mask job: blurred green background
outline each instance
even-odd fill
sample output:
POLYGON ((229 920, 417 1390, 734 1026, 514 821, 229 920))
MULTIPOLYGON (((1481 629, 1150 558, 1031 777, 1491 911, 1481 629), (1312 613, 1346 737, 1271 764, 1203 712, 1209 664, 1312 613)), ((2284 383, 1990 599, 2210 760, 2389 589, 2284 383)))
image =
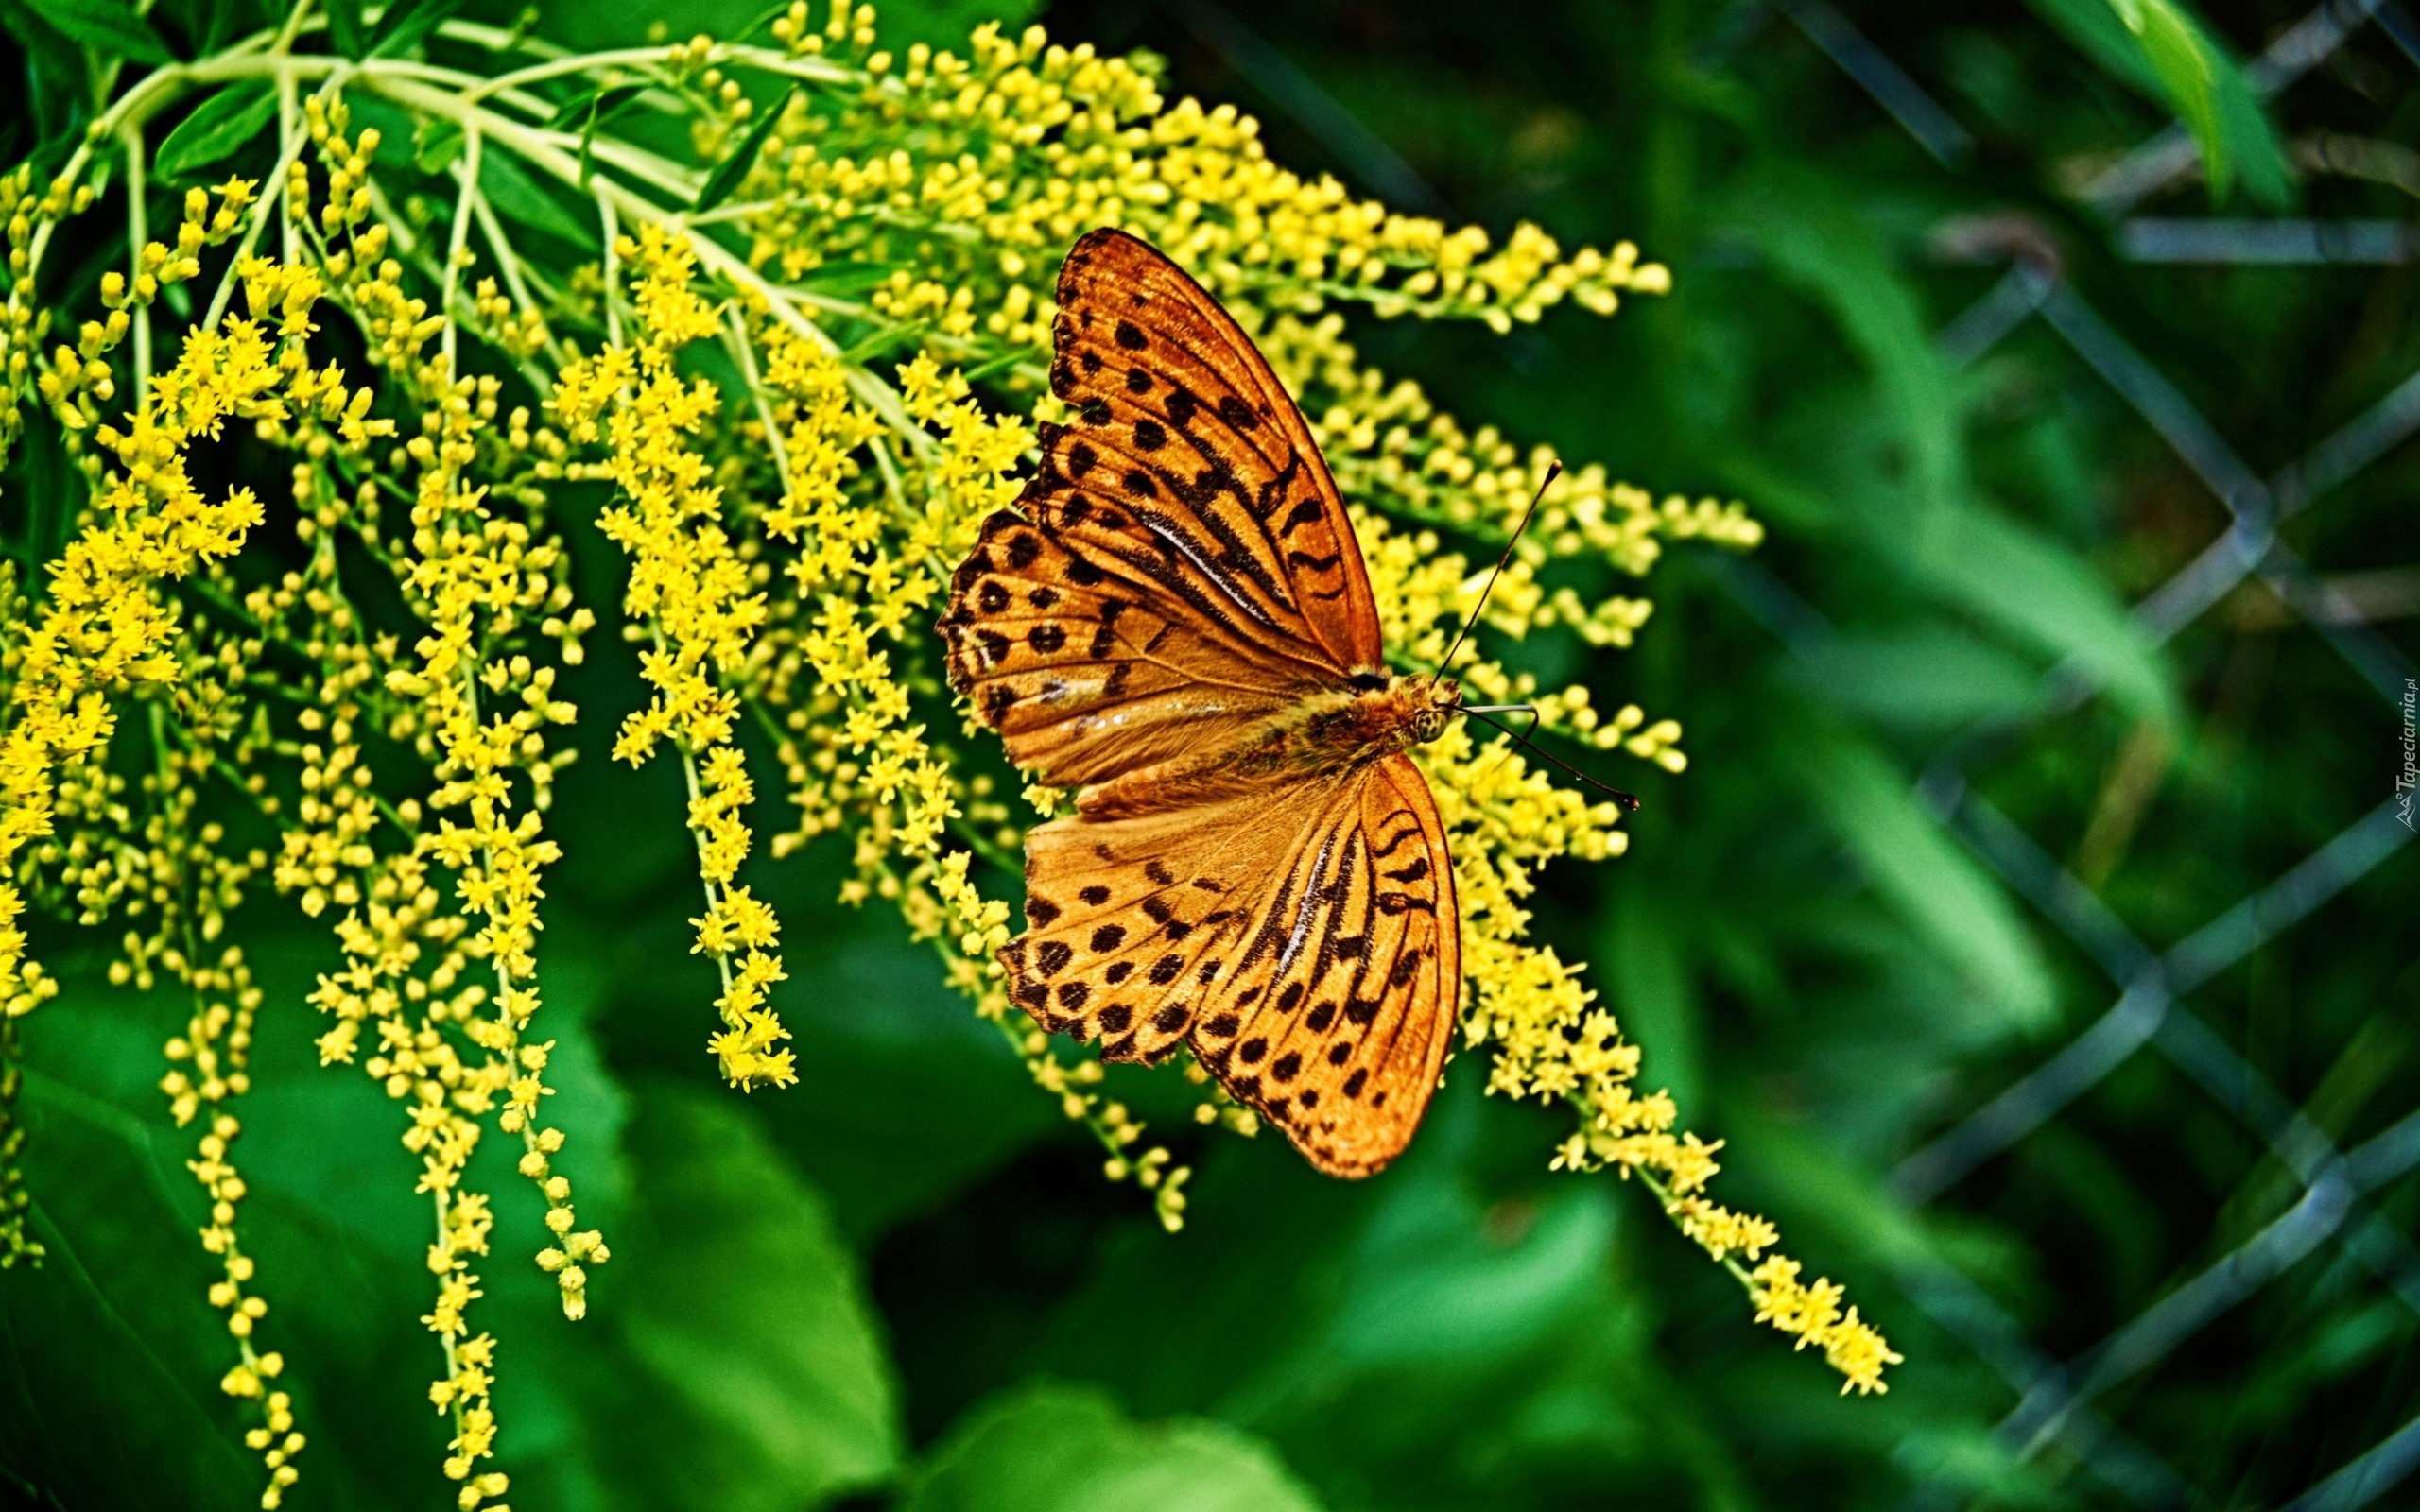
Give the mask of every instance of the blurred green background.
MULTIPOLYGON (((1456 409, 1656 490, 1742 497, 1772 529, 1749 561, 1683 549, 1652 579, 1658 613, 1633 653, 1525 652, 1686 725, 1689 772, 1612 771, 1648 799, 1627 860, 1548 875, 1538 930, 1593 974, 1693 1126, 1729 1139, 1720 1194, 1772 1215, 1809 1267, 1840 1279, 1907 1358, 1885 1399, 1842 1400, 1633 1189, 1546 1170, 1558 1125, 1453 1075, 1408 1158, 1368 1184, 1322 1180, 1278 1143, 1180 1133, 1188 1089, 1145 1074, 1117 1085, 1199 1170, 1186 1231, 1166 1236, 885 914, 834 906, 841 858, 821 850, 763 875, 785 918, 803 1086, 745 1100, 717 1090, 697 1040, 710 969, 685 949, 694 890, 672 772, 585 761, 562 781, 544 964, 572 1177, 617 1251, 577 1328, 505 1244, 485 1270, 515 1506, 1093 1512, 1397 1508, 2361 1507, 2420 1498, 2420 1285, 2414 850, 2394 808, 2419 600, 2420 28, 2403 5, 1688 4, 1107 0, 1046 8, 892 3, 885 35, 947 42, 992 14, 1167 60, 1170 88, 1254 112, 1280 161, 1498 233, 1528 218, 1569 243, 1634 238, 1677 282, 1608 323, 1568 311, 1512 335, 1363 320, 1362 351, 1456 409), (2201 82, 2176 86, 2160 26, 2189 27, 2201 82)), ((0 1280, 0 1503, 75 1508, 250 1505, 259 1468, 235 1443, 185 1155, 152 1083, 180 1004, 106 991, 66 958, 70 997, 29 1021, 29 1176, 51 1263, 0 1280)), ((314 1066, 306 989, 328 947, 317 933, 255 950, 268 995, 243 1143, 248 1228, 311 1443, 294 1506, 438 1505, 420 1203, 378 1090, 314 1066)), ((756 5, 557 6, 545 25, 579 43, 746 26, 756 5)), ((534 1231, 536 1197, 488 1149, 502 1234, 534 1231)), ((615 712, 637 702, 631 669, 602 656, 573 696, 615 712)), ((610 547, 584 558, 591 602, 614 592, 610 547)))

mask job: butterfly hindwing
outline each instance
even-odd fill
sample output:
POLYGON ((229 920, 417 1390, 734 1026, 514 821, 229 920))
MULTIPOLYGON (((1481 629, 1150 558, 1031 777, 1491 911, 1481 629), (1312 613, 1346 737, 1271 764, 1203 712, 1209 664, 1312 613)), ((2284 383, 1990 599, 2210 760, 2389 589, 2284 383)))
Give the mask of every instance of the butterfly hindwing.
POLYGON ((1219 1000, 1237 942, 1252 922, 1256 899, 1281 862, 1271 850, 1308 819, 1318 795, 1294 788, 1242 799, 1108 821, 1068 817, 1037 827, 1027 834, 1027 933, 1004 951, 1014 1000, 1046 1029, 1102 1043, 1103 1059, 1158 1061, 1182 1044, 1207 1004, 1219 1000))
POLYGON ((1236 1098, 1256 1108, 1324 1172, 1366 1176, 1398 1154, 1419 1122, 1450 1041, 1460 999, 1459 924, 1443 832, 1425 778, 1400 754, 1255 798, 1113 821, 1061 819, 1028 834, 1028 932, 1004 953, 1014 997, 1046 1029, 1101 1043, 1105 1060, 1158 1060, 1185 1041, 1236 1098))
POLYGON ((1365 1176, 1390 1161, 1411 1138, 1437 1083, 1460 1013, 1460 919, 1443 827, 1426 780, 1407 755, 1395 754, 1354 771, 1266 892, 1230 971, 1221 1005, 1199 1016, 1191 1034, 1194 1051, 1234 1095, 1261 1111, 1320 1169, 1340 1176, 1365 1176))

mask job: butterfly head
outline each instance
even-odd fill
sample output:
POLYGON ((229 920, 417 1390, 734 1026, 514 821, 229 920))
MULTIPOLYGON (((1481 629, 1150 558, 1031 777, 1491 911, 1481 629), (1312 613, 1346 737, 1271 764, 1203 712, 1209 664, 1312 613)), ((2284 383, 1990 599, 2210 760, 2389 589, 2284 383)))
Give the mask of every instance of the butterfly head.
POLYGON ((1415 742, 1422 744, 1431 743, 1441 736, 1463 700, 1461 691, 1456 679, 1429 674, 1417 674, 1405 679, 1404 690, 1411 706, 1410 731, 1415 742))

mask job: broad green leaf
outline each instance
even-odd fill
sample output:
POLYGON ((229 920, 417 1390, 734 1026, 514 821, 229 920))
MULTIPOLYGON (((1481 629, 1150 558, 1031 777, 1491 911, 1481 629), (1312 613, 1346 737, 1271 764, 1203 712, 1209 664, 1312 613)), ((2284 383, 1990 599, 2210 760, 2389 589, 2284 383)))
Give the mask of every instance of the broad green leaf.
MULTIPOLYGON (((1212 1153, 1195 1185, 1185 1232, 1174 1240, 1137 1225, 1111 1248, 1080 1291, 1049 1320, 1038 1346, 1009 1356, 1035 1370, 1104 1382, 1139 1414, 1207 1410, 1269 1438, 1296 1470, 1322 1486, 1408 1475, 1452 1502, 1428 1467, 1480 1457, 1535 1405, 1548 1380, 1579 1355, 1597 1352, 1621 1306, 1608 1292, 1616 1225, 1631 1195, 1614 1183, 1545 1177, 1536 1153, 1554 1139, 1552 1118, 1516 1113, 1483 1094, 1484 1074, 1449 1074, 1410 1151, 1379 1180, 1343 1188, 1310 1172, 1289 1148, 1265 1141, 1212 1153), (1519 1197, 1508 1202, 1474 1178, 1473 1166, 1499 1160, 1523 1174, 1519 1197)), ((970 1325, 1011 1342, 1020 1337, 1011 1317, 990 1322, 971 1309, 970 1325)))
POLYGON ((158 65, 172 63, 176 60, 157 32, 124 0, 24 0, 31 9, 65 36, 108 57, 158 65))
MULTIPOLYGON (((238 1408, 216 1385, 235 1356, 221 1321, 204 1300, 212 1267, 194 1238, 204 1202, 181 1162, 189 1153, 164 1115, 144 1120, 118 1104, 35 1069, 26 1076, 22 1095, 30 1136, 24 1156, 36 1237, 48 1250, 42 1266, 0 1272, 0 1462, 67 1506, 147 1504, 170 1486, 180 1505, 233 1509, 255 1505, 265 1475, 237 1442, 238 1408)), ((63 1037, 45 1034, 35 1046, 37 1067, 53 1062, 63 1037)), ((137 1066, 157 1066, 157 1045, 127 1037, 137 1066)), ((60 1003, 51 1011, 62 1016, 78 1005, 60 1003)))
POLYGON ((162 180, 177 180, 217 163, 252 142, 276 114, 277 103, 273 88, 266 80, 224 89, 204 100, 172 130, 159 147, 153 169, 162 180))
POLYGON ((624 1142, 633 1179, 631 1211, 614 1245, 611 1318, 647 1382, 624 1435, 632 1437, 633 1497, 639 1504, 731 1512, 806 1506, 847 1488, 877 1484, 893 1474, 902 1450, 896 1390, 854 1256, 841 1242, 818 1194, 802 1182, 727 1092, 705 1094, 665 1088, 640 1095, 624 1142))
POLYGON ((725 200, 739 185, 796 92, 795 84, 770 106, 760 111, 739 146, 717 163, 701 187, 693 209, 701 214, 725 200))
POLYGON ((1817 807, 1888 903, 1964 977, 1979 999, 1994 1007, 2012 1028, 2033 1032, 2049 1024, 2054 996, 2047 966, 2006 893, 1920 803, 1908 779, 1874 748, 1840 732, 1818 729, 1805 730, 1793 768, 1817 807))
POLYGON ((337 52, 348 58, 358 60, 366 56, 368 37, 364 23, 362 0, 326 0, 325 9, 330 38, 337 52))
POLYGON ((1019 1388, 977 1407, 945 1439, 902 1512, 1316 1512, 1318 1504, 1265 1445, 1228 1427, 1196 1419, 1136 1423, 1098 1388, 1045 1382, 1019 1388))

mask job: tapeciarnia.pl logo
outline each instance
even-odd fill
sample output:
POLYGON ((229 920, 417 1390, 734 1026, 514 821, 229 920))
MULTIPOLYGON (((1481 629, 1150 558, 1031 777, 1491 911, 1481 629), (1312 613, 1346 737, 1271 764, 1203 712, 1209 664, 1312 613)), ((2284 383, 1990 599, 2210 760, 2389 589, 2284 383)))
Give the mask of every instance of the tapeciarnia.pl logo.
POLYGON ((2414 829, 2414 811, 2415 790, 2420 788, 2420 768, 2415 768, 2415 754, 2420 752, 2420 741, 2415 740, 2415 703, 2420 701, 2420 679, 2407 678, 2405 694, 2400 701, 2402 762, 2396 783, 2399 818, 2409 830, 2414 829))

